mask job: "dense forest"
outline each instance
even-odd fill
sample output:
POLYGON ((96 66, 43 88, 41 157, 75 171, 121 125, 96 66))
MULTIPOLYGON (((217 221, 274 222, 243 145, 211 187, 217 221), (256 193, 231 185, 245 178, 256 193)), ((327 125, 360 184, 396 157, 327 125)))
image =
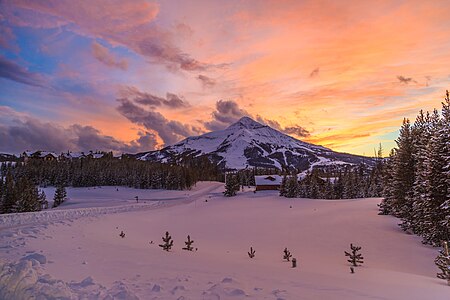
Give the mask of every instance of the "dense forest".
POLYGON ((185 162, 183 166, 157 163, 137 160, 133 158, 114 158, 111 153, 98 159, 86 158, 80 159, 47 161, 42 159, 31 159, 23 163, 7 164, 2 164, 0 171, 0 213, 22 212, 29 211, 37 211, 46 206, 45 195, 39 192, 37 187, 55 186, 60 187, 68 186, 79 187, 102 186, 124 186, 143 189, 161 189, 176 190, 189 189, 200 180, 220 180, 222 176, 215 165, 206 159, 192 160, 185 162))
POLYGON ((375 197, 381 197, 383 189, 383 167, 384 163, 381 157, 382 151, 380 146, 376 165, 373 168, 363 164, 356 166, 347 165, 341 166, 332 166, 325 168, 316 168, 307 173, 304 177, 299 179, 297 175, 284 175, 280 189, 280 196, 291 197, 289 198, 297 197, 319 199, 345 199, 375 197))
POLYGON ((394 215, 402 220, 401 226, 403 230, 412 232, 423 237, 423 242, 427 244, 438 245, 443 241, 450 241, 450 100, 448 90, 440 111, 426 112, 421 111, 412 125, 407 118, 403 122, 398 139, 396 140, 397 148, 392 151, 385 165, 384 176, 384 199, 380 206, 380 213, 394 215))

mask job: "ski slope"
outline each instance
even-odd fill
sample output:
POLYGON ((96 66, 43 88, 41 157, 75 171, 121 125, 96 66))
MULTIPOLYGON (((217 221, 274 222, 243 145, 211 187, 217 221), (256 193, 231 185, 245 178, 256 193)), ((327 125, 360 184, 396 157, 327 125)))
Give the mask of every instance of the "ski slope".
POLYGON ((436 269, 433 261, 437 253, 437 249, 422 245, 419 238, 405 234, 399 229, 395 217, 377 215, 377 204, 381 199, 331 200, 291 199, 277 197, 277 191, 254 192, 250 189, 240 193, 235 198, 222 197, 223 183, 203 182, 190 191, 160 191, 106 188, 69 190, 70 201, 56 210, 42 213, 55 214, 55 218, 33 219, 24 214, 4 223, 0 231, 0 299, 27 299, 33 297, 68 299, 318 299, 447 299, 450 291, 445 281, 435 278, 436 269), (361 246, 365 263, 352 275, 344 253, 351 243, 361 246), (169 231, 174 240, 174 248, 169 252, 162 251, 158 246, 165 231, 169 231), (282 252, 287 246, 298 262, 297 269, 282 260, 282 252), (199 250, 191 252, 181 250, 188 233, 194 241, 193 246, 199 250), (133 196, 139 192, 146 203, 133 203, 133 196), (250 259, 247 254, 251 246, 256 250, 256 258, 250 259), (92 212, 86 216, 79 213, 86 210, 92 212), (125 238, 118 237, 121 230, 126 234, 125 238), (110 205, 106 199, 113 196, 110 205), (78 204, 71 206, 70 200, 78 204))

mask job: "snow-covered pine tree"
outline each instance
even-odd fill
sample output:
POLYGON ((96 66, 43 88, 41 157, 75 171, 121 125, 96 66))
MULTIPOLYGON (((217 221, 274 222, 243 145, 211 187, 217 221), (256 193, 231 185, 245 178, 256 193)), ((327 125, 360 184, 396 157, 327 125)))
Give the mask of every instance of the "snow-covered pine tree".
POLYGON ((48 201, 46 199, 46 195, 44 191, 42 190, 39 192, 38 201, 42 211, 42 209, 47 209, 48 207, 48 201))
POLYGON ((287 176, 288 175, 284 174, 280 185, 280 189, 279 196, 285 196, 286 194, 286 188, 287 176))
POLYGON ((41 206, 39 200, 39 194, 37 189, 33 183, 26 177, 19 178, 15 188, 16 190, 17 200, 14 207, 14 212, 28 212, 37 211, 41 210, 41 206))
POLYGON ((55 191, 54 198, 53 197, 54 202, 53 204, 53 208, 57 207, 63 203, 66 200, 67 194, 65 187, 62 185, 58 185, 55 191))
POLYGON ((436 257, 435 262, 435 263, 440 270, 442 272, 438 273, 437 272, 437 277, 444 280, 447 280, 448 285, 450 286, 450 257, 449 246, 447 241, 446 241, 442 243, 443 248, 440 252, 440 254, 436 257))
POLYGON ((447 163, 445 158, 450 148, 448 141, 444 139, 442 132, 445 127, 444 119, 440 117, 436 110, 434 115, 436 115, 431 137, 426 149, 426 160, 424 165, 425 181, 425 187, 424 204, 422 208, 422 220, 421 234, 423 237, 423 242, 428 244, 439 245, 441 241, 450 239, 448 227, 443 222, 447 216, 445 208, 441 207, 448 199, 448 190, 449 186, 445 170, 447 163))
POLYGON ((228 197, 235 196, 238 191, 239 191, 240 187, 240 185, 237 176, 234 174, 226 174, 226 180, 225 187, 224 196, 228 197))
POLYGON ((159 245, 163 250, 168 251, 172 248, 173 244, 173 240, 168 231, 166 231, 165 235, 162 239, 164 243, 159 245))
POLYGON ((343 252, 346 254, 344 255, 349 257, 348 262, 350 262, 353 266, 357 267, 358 265, 364 263, 362 254, 357 252, 361 250, 361 247, 355 246, 352 245, 354 244, 350 244, 350 247, 352 252, 350 253, 346 251, 343 252))
POLYGON ((383 193, 384 197, 379 205, 379 215, 389 215, 393 213, 394 197, 394 184, 393 182, 394 164, 396 150, 392 148, 389 158, 385 161, 383 169, 382 179, 383 183, 383 193))
POLYGON ((294 174, 295 175, 288 176, 285 185, 285 191, 284 196, 288 198, 293 198, 298 197, 299 191, 299 185, 298 180, 296 175, 294 174))
POLYGON ((442 105, 442 111, 443 125, 439 133, 441 137, 440 138, 441 141, 446 141, 445 147, 446 149, 443 155, 443 168, 447 190, 447 195, 445 200, 440 206, 441 213, 444 218, 438 222, 440 226, 446 232, 446 236, 444 236, 443 240, 450 241, 450 97, 448 89, 446 92, 446 96, 442 105))
MULTIPOLYGON (((412 208, 411 192, 415 177, 414 170, 413 147, 413 138, 411 132, 411 125, 409 120, 405 118, 402 125, 398 139, 396 141, 398 148, 394 160, 393 178, 394 192, 393 207, 392 207, 394 215, 403 219, 405 225, 410 221, 412 208)), ((402 226, 404 230, 408 229, 407 226, 402 226)))
POLYGON ((184 250, 191 251, 193 250, 192 244, 194 243, 194 241, 190 239, 190 235, 187 236, 187 241, 185 241, 186 247, 181 248, 184 250))
POLYGON ((5 178, 4 187, 3 198, 1 210, 2 213, 12 213, 16 211, 14 211, 17 200, 17 196, 14 179, 10 171, 9 173, 9 170, 5 178))
POLYGON ((415 179, 412 192, 413 198, 411 218, 409 225, 414 233, 418 234, 422 234, 424 230, 424 207, 427 203, 425 198, 426 190, 426 165, 425 167, 427 146, 429 142, 431 134, 430 126, 431 122, 431 118, 429 112, 425 113, 421 110, 414 123, 412 130, 412 134, 414 137, 414 149, 413 153, 415 173, 415 179))

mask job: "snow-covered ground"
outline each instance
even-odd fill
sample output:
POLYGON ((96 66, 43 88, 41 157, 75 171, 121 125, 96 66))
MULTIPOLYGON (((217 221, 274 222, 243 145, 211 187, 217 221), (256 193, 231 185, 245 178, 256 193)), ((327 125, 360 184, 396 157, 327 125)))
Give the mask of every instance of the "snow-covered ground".
POLYGON ((396 226, 397 220, 389 216, 378 216, 376 205, 381 199, 331 200, 291 199, 277 197, 277 192, 268 191, 254 193, 250 190, 231 198, 222 197, 223 183, 199 183, 192 191, 154 191, 119 188, 71 189, 67 192, 71 200, 56 210, 11 217, 0 216, 0 276, 0 299, 56 298, 63 299, 304 299, 448 299, 450 290, 445 281, 435 278, 436 270, 433 261, 437 253, 436 249, 422 245, 419 238, 405 234, 396 226), (352 275, 344 253, 351 243, 361 246, 365 263, 352 275), (169 231, 174 240, 174 248, 169 252, 162 251, 158 246, 165 231, 169 231), (282 252, 287 246, 298 261, 298 267, 294 268, 282 259, 282 252), (188 234, 195 241, 193 246, 199 250, 192 252, 181 250, 188 234), (256 251, 256 258, 250 259, 247 254, 251 245, 256 251), (133 197, 137 195, 147 203, 136 204, 133 197), (125 238, 118 237, 121 230, 126 234, 125 238), (46 218, 40 218, 39 214, 48 214, 46 218))

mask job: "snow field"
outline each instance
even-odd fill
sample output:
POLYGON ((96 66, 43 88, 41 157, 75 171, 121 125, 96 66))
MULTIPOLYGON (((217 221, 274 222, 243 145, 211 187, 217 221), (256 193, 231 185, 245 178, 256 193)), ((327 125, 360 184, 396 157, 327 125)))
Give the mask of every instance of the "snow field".
MULTIPOLYGON (((0 236, 1 241, 20 241, 8 249, 9 255, 0 255, 13 261, 6 270, 20 278, 25 271, 37 274, 29 284, 13 290, 19 291, 44 289, 39 278, 56 282, 45 287, 48 291, 59 282, 67 287, 67 300, 98 293, 98 298, 113 297, 117 299, 131 299, 135 297, 142 299, 362 299, 366 298, 389 299, 448 299, 449 291, 444 281, 435 278, 436 269, 433 262, 437 249, 421 245, 420 238, 405 234, 398 228, 396 219, 388 216, 378 216, 376 205, 381 199, 331 200, 289 199, 278 197, 277 192, 244 192, 228 199, 221 195, 223 183, 201 183, 187 195, 174 191, 163 191, 167 199, 183 199, 160 209, 139 210, 125 213, 103 214, 99 217, 81 218, 27 228, 9 228, 6 235, 0 236), (356 274, 351 274, 343 252, 349 249, 350 242, 361 247, 365 263, 356 269, 356 274), (174 248, 169 252, 162 251, 158 246, 165 231, 169 231, 174 240, 174 248), (290 263, 282 261, 282 250, 287 246, 298 262, 298 268, 292 269, 290 263), (188 234, 195 241, 193 245, 198 251, 190 252, 181 250, 188 234), (36 262, 36 257, 18 260, 36 253, 46 256, 46 263, 36 262), (247 254, 251 245, 256 251, 256 258, 250 259, 247 254), (123 230, 127 237, 121 239, 118 234, 123 230)), ((0 276, 0 292, 4 286, 5 266, 0 276)))

